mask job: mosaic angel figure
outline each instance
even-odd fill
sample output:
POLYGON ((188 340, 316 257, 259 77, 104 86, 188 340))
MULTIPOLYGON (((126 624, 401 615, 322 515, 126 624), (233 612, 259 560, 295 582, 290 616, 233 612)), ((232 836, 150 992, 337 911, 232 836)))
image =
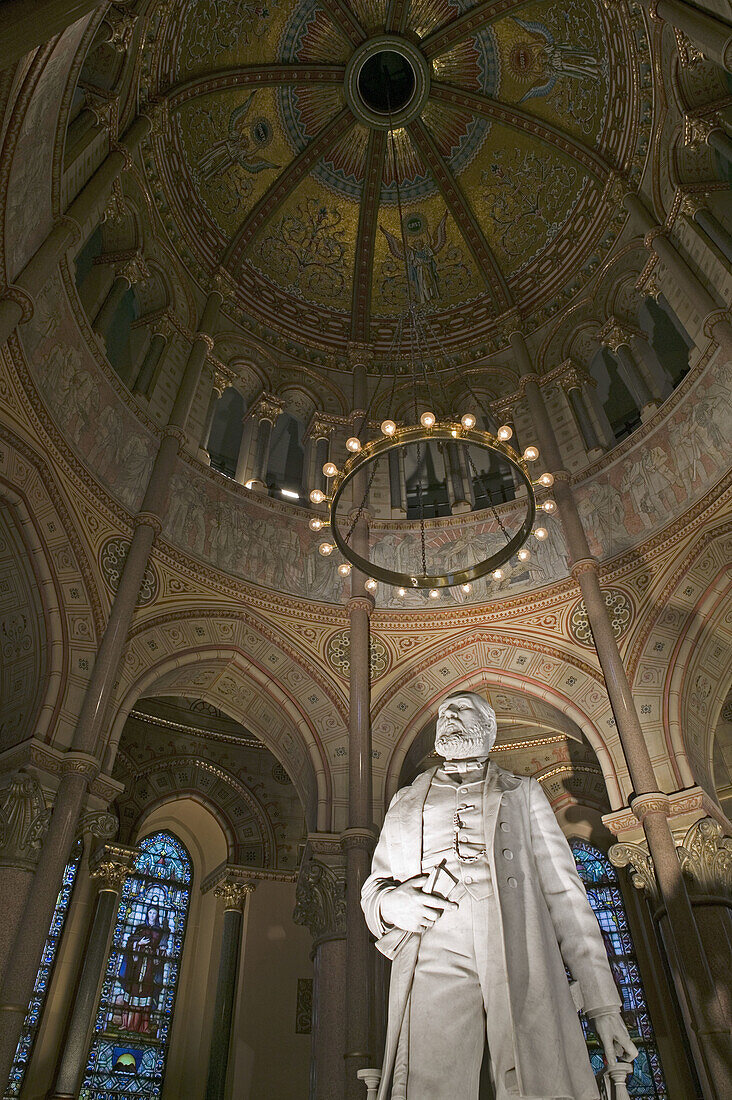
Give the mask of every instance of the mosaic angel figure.
POLYGON ((527 38, 520 43, 520 54, 523 68, 534 77, 532 85, 519 101, 549 95, 560 76, 567 76, 576 79, 598 80, 600 73, 600 62, 590 51, 568 42, 557 42, 549 28, 540 22, 514 18, 515 23, 526 33, 527 38))
POLYGON ((227 136, 211 145, 199 160, 198 167, 203 179, 208 180, 220 176, 235 165, 242 167, 246 172, 254 174, 266 169, 278 169, 278 165, 259 156, 259 151, 272 140, 272 129, 266 119, 261 118, 252 123, 248 123, 248 116, 256 92, 253 91, 242 104, 233 110, 229 118, 227 136))
POLYGON ((445 211, 433 235, 429 233, 429 228, 425 223, 423 232, 404 242, 383 227, 379 226, 387 241, 391 256, 404 262, 406 246, 406 265, 410 288, 416 304, 423 305, 440 296, 440 284, 436 257, 446 244, 446 229, 447 211, 445 211))

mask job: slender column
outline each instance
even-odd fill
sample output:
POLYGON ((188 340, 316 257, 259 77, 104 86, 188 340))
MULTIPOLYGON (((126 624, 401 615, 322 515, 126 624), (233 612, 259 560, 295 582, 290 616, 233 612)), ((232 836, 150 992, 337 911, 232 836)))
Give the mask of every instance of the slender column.
POLYGON ((21 59, 27 52, 47 41, 83 16, 102 4, 102 0, 4 0, 2 15, 3 34, 0 38, 0 72, 21 59))
POLYGON ((644 0, 644 4, 654 18, 665 21, 684 32, 693 44, 699 48, 704 56, 732 73, 732 28, 715 17, 682 0, 644 0))
POLYGON ((406 481, 403 457, 401 450, 388 452, 388 460, 390 495, 390 504, 392 516, 403 518, 407 516, 407 502, 406 481))
POLYGON ((309 443, 304 487, 306 496, 314 489, 318 488, 327 493, 327 480, 323 472, 323 466, 329 457, 333 424, 319 414, 315 413, 308 427, 308 439, 309 443))
POLYGON ((88 785, 99 772, 106 712, 113 692, 130 625, 155 536, 161 530, 168 492, 179 450, 186 440, 185 430, 207 351, 213 342, 210 334, 217 320, 223 295, 211 290, 190 352, 178 391, 154 464, 140 511, 135 518, 135 528, 119 584, 80 711, 70 751, 65 754, 49 827, 26 903, 22 925, 18 931, 0 991, 0 1010, 5 1027, 0 1028, 0 1081, 7 1078, 58 891, 58 885, 68 859, 88 785))
POLYGON ((313 937, 312 957, 314 965, 310 1100, 343 1100, 345 1092, 345 1065, 344 1061, 346 1008, 346 882, 340 838, 333 833, 317 833, 309 836, 299 875, 293 919, 295 923, 307 926, 313 937))
POLYGON ((615 444, 615 436, 604 408, 598 397, 594 380, 590 379, 586 384, 583 393, 589 413, 593 420, 601 440, 601 445, 608 449, 612 448, 615 444))
POLYGON ((602 448, 593 423, 584 402, 581 379, 573 371, 566 379, 562 379, 562 384, 575 417, 588 455, 594 457, 593 452, 601 452, 602 448))
POLYGON ((637 194, 626 193, 622 203, 640 232, 644 233, 646 246, 655 252, 659 259, 664 262, 689 299, 694 309, 701 316, 703 332, 729 351, 732 351, 732 324, 728 321, 723 309, 693 272, 667 236, 665 228, 658 225, 637 194))
POLYGON ((107 338, 109 330, 124 296, 130 288, 131 282, 123 275, 119 274, 114 279, 112 285, 93 322, 92 326, 95 332, 104 342, 107 338))
POLYGON ((463 448, 458 449, 456 444, 447 443, 444 451, 448 494, 452 514, 456 515, 465 513, 471 510, 470 496, 466 489, 460 459, 463 448))
MULTIPOLYGON (((373 999, 373 975, 372 948, 360 905, 361 888, 370 871, 371 858, 376 839, 373 822, 372 765, 372 743, 370 713, 370 616, 375 602, 364 586, 365 577, 355 568, 351 574, 351 597, 348 604, 350 647, 349 694, 349 789, 348 826, 342 838, 346 861, 346 1010, 345 1097, 349 1100, 362 1100, 362 1088, 357 1079, 357 1070, 370 1065, 371 1014, 373 999)), ((350 349, 353 374, 354 433, 358 433, 367 403, 367 372, 368 350, 356 344, 350 349)), ((352 533, 352 546, 360 556, 369 558, 368 500, 361 508, 368 485, 366 472, 362 471, 354 480, 354 504, 361 512, 352 533)))
POLYGON ((151 120, 143 114, 136 119, 114 150, 107 157, 68 208, 64 217, 58 221, 45 240, 11 285, 0 289, 0 346, 4 343, 18 324, 26 322, 33 314, 34 300, 45 286, 62 257, 75 242, 81 240, 90 223, 98 216, 115 180, 131 161, 131 157, 151 127, 151 120))
POLYGON ((694 918, 668 819, 668 798, 657 791, 658 784, 635 706, 631 689, 616 642, 600 582, 597 562, 591 555, 584 530, 571 487, 570 476, 563 466, 551 422, 544 403, 537 375, 526 372, 521 379, 545 464, 555 477, 554 493, 573 565, 572 574, 580 586, 633 789, 630 804, 642 825, 654 863, 660 892, 667 909, 672 942, 692 1010, 692 1026, 704 1060, 699 1072, 706 1077, 705 1099, 722 1100, 727 1095, 732 1047, 730 1043, 730 1023, 725 1017, 694 918))
POLYGON ((691 223, 700 228, 703 232, 722 254, 728 262, 732 264, 732 235, 727 230, 708 209, 703 206, 696 195, 686 195, 681 208, 681 212, 691 223))
POLYGON ((54 1086, 48 1095, 48 1100, 70 1100, 78 1096, 87 1059, 90 1033, 93 1025, 99 989, 104 973, 121 890, 138 853, 137 849, 108 843, 97 851, 90 860, 91 878, 100 884, 92 924, 85 950, 80 978, 69 1017, 62 1051, 58 1062, 54 1086))
POLYGON ((153 332, 151 339, 132 385, 132 393, 146 397, 150 397, 152 392, 152 384, 171 335, 171 330, 167 325, 159 324, 153 332))
POLYGON ((639 370, 643 376, 650 391, 654 401, 660 404, 669 396, 673 388, 667 373, 658 358, 645 332, 631 332, 629 345, 639 370))
POLYGON ((214 888, 214 895, 223 899, 224 911, 222 937, 214 1009, 205 1100, 224 1100, 225 1094, 235 997, 237 988, 242 930, 242 915, 247 896, 254 891, 254 884, 225 880, 214 888))
POLYGON ((227 381, 220 372, 214 371, 211 378, 211 391, 202 431, 199 453, 200 458, 210 464, 210 459, 208 453, 208 447, 212 428, 218 403, 227 387, 227 381))
POLYGON ((619 323, 616 319, 611 317, 599 332, 598 337, 602 345, 610 349, 615 355, 619 375, 640 412, 642 421, 646 419, 656 411, 657 407, 645 374, 631 349, 632 334, 630 329, 619 323))
POLYGON ((254 412, 254 417, 258 423, 254 457, 251 476, 246 483, 248 487, 258 492, 267 492, 267 475, 272 433, 276 421, 282 410, 282 405, 274 395, 264 393, 260 397, 254 412))
POLYGON ((255 423, 253 417, 253 410, 249 410, 242 419, 242 434, 239 447, 235 477, 236 482, 243 485, 248 483, 250 476, 250 459, 255 423))

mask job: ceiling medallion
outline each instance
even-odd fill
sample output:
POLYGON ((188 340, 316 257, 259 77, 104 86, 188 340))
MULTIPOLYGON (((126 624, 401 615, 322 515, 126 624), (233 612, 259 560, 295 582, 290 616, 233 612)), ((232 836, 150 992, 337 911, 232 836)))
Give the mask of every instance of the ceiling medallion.
POLYGON ((419 116, 428 98, 430 86, 430 65, 419 49, 407 40, 395 35, 381 35, 367 41, 354 52, 346 67, 344 89, 347 102, 357 118, 371 128, 387 130, 404 126, 419 116))

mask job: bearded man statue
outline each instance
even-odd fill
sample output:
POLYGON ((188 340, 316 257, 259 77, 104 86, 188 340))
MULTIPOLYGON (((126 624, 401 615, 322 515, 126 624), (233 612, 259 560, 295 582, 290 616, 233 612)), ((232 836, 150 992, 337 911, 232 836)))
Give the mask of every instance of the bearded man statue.
POLYGON ((385 1057, 377 1100, 478 1100, 484 1055, 496 1100, 596 1100, 598 1093, 578 1015, 581 1006, 593 1023, 609 1063, 631 1061, 638 1055, 620 1015, 621 1002, 611 973, 600 930, 576 870, 571 850, 537 781, 506 772, 488 758, 496 738, 496 717, 488 702, 470 691, 450 694, 438 708, 435 749, 445 760, 396 794, 389 808, 361 898, 365 917, 381 951, 393 960, 385 1057))

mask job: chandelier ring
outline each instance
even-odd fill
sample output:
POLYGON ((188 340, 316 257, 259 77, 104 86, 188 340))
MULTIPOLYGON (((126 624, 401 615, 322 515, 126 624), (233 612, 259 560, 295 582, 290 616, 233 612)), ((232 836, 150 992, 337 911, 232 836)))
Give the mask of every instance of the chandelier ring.
POLYGON ((408 589, 445 588, 472 582, 494 571, 509 560, 524 544, 531 533, 536 514, 536 502, 533 484, 524 459, 509 445, 487 432, 475 428, 466 430, 460 423, 441 422, 428 429, 418 426, 398 428, 392 436, 368 441, 356 454, 351 455, 333 479, 328 496, 331 535, 333 540, 343 556, 357 569, 367 576, 391 585, 408 589), (391 570, 372 562, 356 553, 338 528, 338 507, 345 491, 356 475, 377 460, 381 455, 408 445, 429 442, 462 443, 499 455, 518 476, 527 489, 526 514, 519 529, 498 552, 466 568, 438 574, 412 574, 391 570))

